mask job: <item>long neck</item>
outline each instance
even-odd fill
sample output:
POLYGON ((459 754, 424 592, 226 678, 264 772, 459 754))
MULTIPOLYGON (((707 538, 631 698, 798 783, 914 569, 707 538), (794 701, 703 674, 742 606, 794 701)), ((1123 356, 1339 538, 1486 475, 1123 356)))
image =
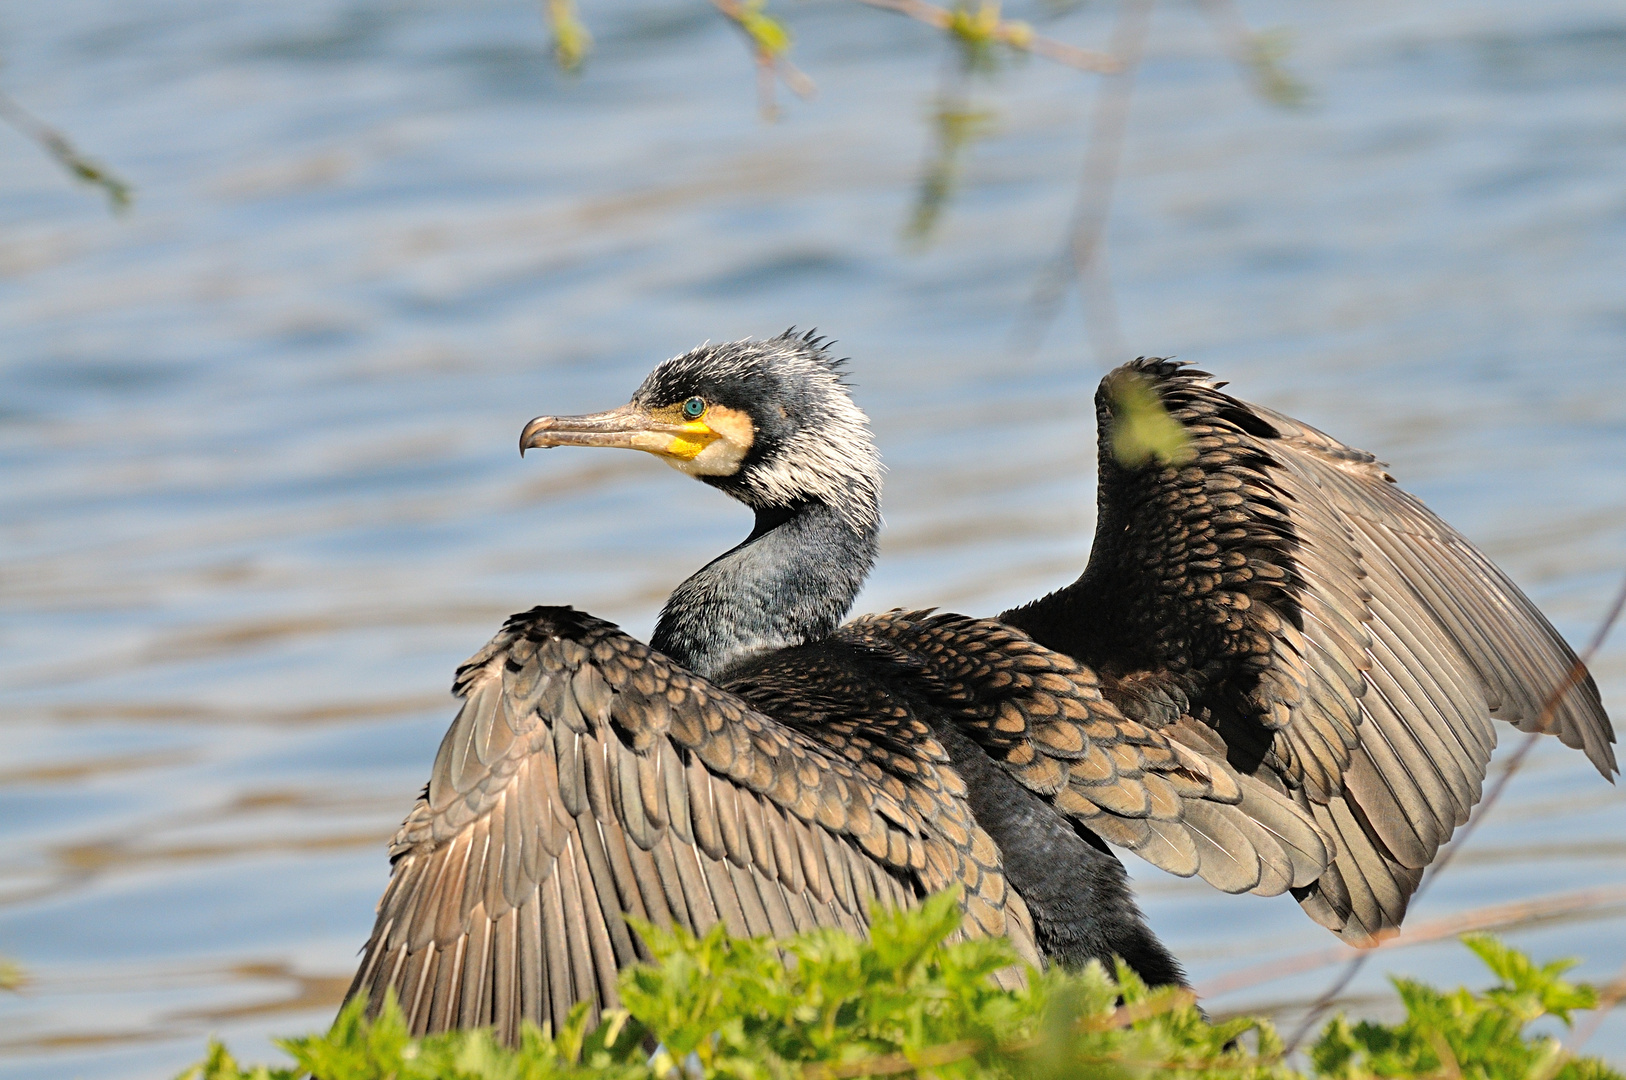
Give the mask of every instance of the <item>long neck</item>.
POLYGON ((822 501, 807 501, 786 509, 758 510, 755 528, 747 539, 677 586, 660 615, 651 644, 702 676, 714 679, 733 663, 754 653, 818 640, 831 634, 850 607, 876 557, 878 525, 855 526, 822 501))

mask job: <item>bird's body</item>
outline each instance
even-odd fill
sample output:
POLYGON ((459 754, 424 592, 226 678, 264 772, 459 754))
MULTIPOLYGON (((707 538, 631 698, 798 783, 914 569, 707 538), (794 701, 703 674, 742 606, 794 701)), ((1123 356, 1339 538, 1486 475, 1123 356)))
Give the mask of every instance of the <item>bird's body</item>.
POLYGON ((701 348, 660 365, 625 408, 592 416, 533 420, 521 444, 621 446, 649 451, 753 507, 752 535, 676 588, 648 645, 570 608, 538 608, 516 617, 457 674, 464 705, 440 749, 429 785, 390 848, 394 870, 352 991, 378 1006, 393 987, 417 1032, 490 1024, 512 1039, 521 1019, 561 1021, 573 1002, 612 1003, 616 970, 645 954, 623 913, 657 924, 779 935, 824 924, 863 933, 873 902, 904 905, 940 888, 960 888, 968 933, 1008 936, 1024 959, 1074 965, 1120 955, 1153 984, 1182 980, 1178 965, 1143 922, 1109 842, 1231 892, 1295 893, 1311 916, 1356 944, 1393 931, 1426 864, 1476 801, 1495 738, 1491 716, 1557 734, 1611 776, 1613 735, 1589 676, 1571 677, 1576 657, 1514 585, 1456 533, 1396 487, 1371 458, 1289 419, 1227 396, 1203 374, 1163 361, 1139 361, 1109 376, 1097 401, 1103 447, 1100 519, 1090 564, 1078 583, 994 619, 898 611, 840 624, 876 555, 881 467, 865 423, 819 341, 790 336, 701 348), (1151 396, 1184 434, 1177 449, 1134 463, 1121 449, 1138 396, 1151 396))

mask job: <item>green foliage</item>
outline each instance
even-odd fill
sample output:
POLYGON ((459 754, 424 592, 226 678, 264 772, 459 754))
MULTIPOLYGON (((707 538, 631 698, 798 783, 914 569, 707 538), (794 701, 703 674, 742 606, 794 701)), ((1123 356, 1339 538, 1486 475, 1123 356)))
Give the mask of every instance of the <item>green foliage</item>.
POLYGON ((208 1058, 180 1074, 175 1080, 298 1080, 309 1075, 335 1080, 633 1080, 655 1080, 641 1045, 644 1031, 621 1010, 611 1011, 594 1031, 587 1031, 587 1006, 578 1004, 557 1037, 527 1024, 517 1047, 499 1046, 488 1030, 462 1031, 416 1039, 409 1038, 401 1009, 392 997, 375 1022, 363 1017, 364 1000, 347 1004, 327 1034, 277 1041, 297 1062, 293 1068, 241 1067, 218 1040, 210 1043, 208 1058))
POLYGON ((0 958, 0 990, 20 990, 27 980, 26 973, 20 966, 10 961, 0 958))
MULTIPOLYGON (((500 1047, 486 1031, 459 1032, 413 1040, 393 999, 374 1023, 352 1002, 328 1033, 281 1042, 296 1063, 292 1068, 241 1067, 218 1042, 178 1080, 293 1080, 308 1073, 330 1080, 838 1080, 863 1077, 914 1076, 953 1080, 1146 1080, 1308 1080, 1282 1061, 1282 1045, 1268 1021, 1245 1018, 1212 1025, 1198 1012, 1190 991, 1169 987, 1149 989, 1123 965, 1113 979, 1096 963, 1077 973, 1027 971, 1021 989, 1000 990, 991 976, 1017 971, 1015 956, 1004 941, 949 941, 960 925, 957 899, 946 893, 907 913, 878 913, 868 942, 829 929, 781 941, 729 939, 719 927, 702 937, 639 926, 658 962, 622 972, 623 1010, 614 1010, 591 1032, 581 1005, 556 1036, 527 1025, 517 1048, 500 1047)), ((1523 1035, 1530 1021, 1595 1005, 1592 990, 1562 981, 1565 962, 1540 967, 1488 937, 1467 941, 1502 981, 1486 993, 1444 993, 1407 980, 1396 980, 1408 1017, 1395 1027, 1335 1018, 1311 1053, 1316 1076, 1334 1080, 1626 1080, 1597 1060, 1571 1058, 1554 1039, 1523 1035)))
POLYGON ((1594 1008, 1598 1002, 1593 988, 1566 982, 1559 977, 1575 963, 1566 959, 1538 967, 1525 956, 1487 935, 1469 935, 1464 940, 1502 982, 1479 995, 1462 988, 1445 993, 1410 979, 1393 979, 1408 1016, 1394 1027, 1362 1021, 1352 1026, 1342 1015, 1332 1019, 1310 1056, 1318 1074, 1331 1080, 1370 1080, 1377 1077, 1440 1077, 1469 1080, 1622 1080, 1621 1074, 1595 1059, 1574 1058, 1558 1040, 1547 1036, 1525 1037, 1525 1026, 1542 1017, 1553 1016, 1568 1026, 1571 1010, 1594 1008))
POLYGON ((1006 44, 1017 49, 1023 48, 1033 35, 1026 23, 1006 23, 1002 18, 1000 4, 994 0, 982 0, 974 7, 966 0, 960 0, 950 12, 946 28, 950 36, 960 47, 963 67, 968 71, 994 71, 998 65, 995 49, 996 44, 1006 44))
MULTIPOLYGON (((945 893, 912 912, 881 915, 867 943, 835 929, 802 934, 781 947, 770 940, 743 941, 727 937, 720 926, 697 941, 685 935, 663 936, 640 926, 657 957, 658 966, 633 969, 622 982, 625 1007, 665 1042, 655 1066, 662 1072, 693 1053, 708 1076, 748 1079, 801 1075, 810 1062, 839 1067, 861 1059, 898 1055, 910 1060, 952 1042, 990 1048, 1023 1023, 1024 1001, 995 988, 988 976, 1016 962, 1005 942, 982 940, 943 945, 960 923, 956 897, 945 893)), ((964 1067, 947 1070, 943 1075, 976 1075, 964 1067)))

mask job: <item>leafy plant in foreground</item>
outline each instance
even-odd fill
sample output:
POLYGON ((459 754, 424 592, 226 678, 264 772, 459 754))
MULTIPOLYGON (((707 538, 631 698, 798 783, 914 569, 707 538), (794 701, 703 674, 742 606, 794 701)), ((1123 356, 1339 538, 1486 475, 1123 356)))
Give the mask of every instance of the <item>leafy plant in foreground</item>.
POLYGON ((1567 983, 1559 977, 1576 962, 1564 959, 1538 967, 1526 956, 1489 935, 1467 935, 1463 940, 1501 980, 1499 985, 1478 995, 1463 988, 1445 993, 1410 979, 1393 980, 1408 1014, 1404 1021, 1393 1027, 1365 1022, 1351 1026, 1342 1015, 1331 1020, 1310 1055, 1318 1075, 1334 1080, 1366 1080, 1377 1077, 1460 1077, 1474 1080, 1603 1080, 1621 1075, 1596 1059, 1570 1057, 1558 1040, 1545 1036, 1526 1038, 1523 1033, 1529 1022, 1552 1015, 1568 1026, 1571 1011, 1597 1007, 1597 996, 1591 987, 1567 983))
MULTIPOLYGON (((593 1031, 581 1005, 557 1034, 526 1025, 518 1048, 501 1047, 483 1030, 409 1039, 401 1012, 392 1000, 375 1023, 366 1021, 352 1002, 328 1033, 280 1042, 296 1063, 293 1068, 240 1067, 219 1042, 179 1080, 291 1080, 309 1073, 331 1080, 811 1080, 893 1076, 970 1080, 1201 1078, 1205 1080, 1309 1080, 1283 1062, 1281 1043, 1268 1021, 1246 1018, 1211 1025, 1197 1009, 1189 990, 1147 987, 1121 964, 1115 979, 1095 963, 1076 973, 1030 971, 1021 990, 999 990, 988 976, 1017 962, 1006 942, 983 940, 949 942, 960 924, 956 898, 946 893, 911 911, 879 914, 867 942, 830 929, 779 941, 729 939, 720 927, 701 937, 639 926, 658 963, 624 970, 620 984, 625 1009, 609 1011, 593 1031)), ((1528 1024, 1548 1015, 1568 1024, 1570 1012, 1597 1004, 1592 989, 1563 981, 1567 961, 1540 966, 1487 936, 1465 939, 1502 981, 1490 990, 1442 992, 1409 980, 1395 980, 1408 1016, 1395 1026, 1334 1018, 1310 1053, 1314 1077, 1345 1080, 1626 1080, 1599 1060, 1571 1057, 1552 1037, 1524 1035, 1528 1024)))

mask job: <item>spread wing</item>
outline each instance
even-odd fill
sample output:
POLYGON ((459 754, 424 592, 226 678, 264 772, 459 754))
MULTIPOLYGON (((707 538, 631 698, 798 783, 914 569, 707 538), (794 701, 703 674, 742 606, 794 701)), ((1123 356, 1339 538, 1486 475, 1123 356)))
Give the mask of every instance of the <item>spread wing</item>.
POLYGON ((1292 797, 1334 841, 1338 852, 1328 872, 1297 896, 1312 916, 1353 943, 1366 943, 1398 926, 1423 870, 1477 801, 1496 738, 1491 717, 1555 735, 1587 756, 1607 778, 1615 772, 1614 735, 1593 681, 1541 613, 1483 554, 1396 484, 1376 460, 1288 417, 1232 398, 1204 373, 1169 361, 1142 359, 1107 376, 1097 397, 1101 445, 1098 527, 1088 568, 1074 585, 1001 617, 1041 642, 1076 657, 1102 674, 1108 694, 1134 715, 1170 719, 1189 714, 1210 724, 1234 766, 1292 797), (1155 394, 1188 438, 1186 460, 1126 463, 1113 448, 1140 395, 1155 394))
POLYGON ((391 845, 393 871, 349 996, 365 995, 375 1011, 393 986, 415 1033, 493 1025, 504 1040, 516 1039, 521 1018, 559 1025, 578 999, 602 1007, 615 1003, 618 967, 649 955, 622 915, 702 933, 721 920, 735 936, 784 935, 822 925, 863 932, 872 900, 898 906, 955 883, 961 887, 972 932, 1009 933, 1031 961, 1039 962, 1021 900, 1006 890, 992 842, 972 825, 955 774, 912 756, 905 772, 894 762, 843 754, 777 722, 606 623, 568 608, 539 608, 513 617, 489 644, 460 668, 454 690, 465 702, 440 747, 430 782, 391 845))
POLYGON ((888 642, 917 660, 920 680, 961 728, 1021 783, 1104 840, 1133 851, 1172 874, 1200 876, 1225 891, 1274 895, 1315 881, 1327 868, 1332 852, 1310 814, 1270 787, 1232 769, 1199 725, 1153 727, 1128 717, 1102 695, 1096 675, 1072 658, 1042 646, 1008 624, 959 615, 896 611, 863 617, 839 631, 854 640, 888 642))

